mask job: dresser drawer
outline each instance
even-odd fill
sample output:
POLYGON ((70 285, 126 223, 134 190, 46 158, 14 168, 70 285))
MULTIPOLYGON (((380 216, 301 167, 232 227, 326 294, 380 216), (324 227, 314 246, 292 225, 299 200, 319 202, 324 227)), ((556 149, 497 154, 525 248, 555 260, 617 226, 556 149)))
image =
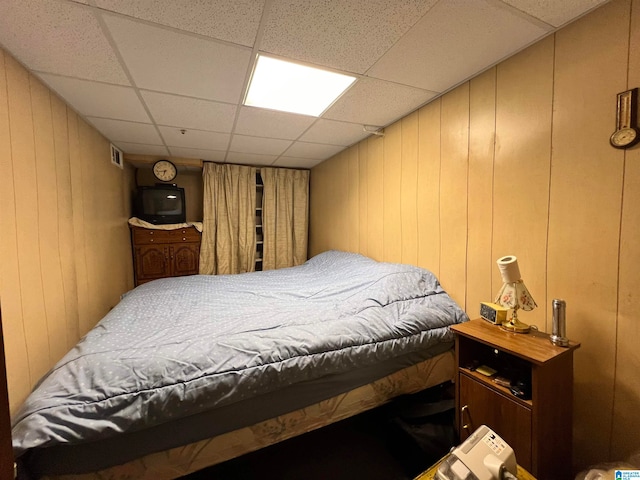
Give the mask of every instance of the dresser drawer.
POLYGON ((199 243, 201 239, 201 234, 193 227, 187 227, 174 230, 166 231, 170 234, 171 242, 176 243, 180 243, 182 242, 189 243, 195 242, 199 243))
POLYGON ((163 243, 200 243, 200 233, 193 227, 187 227, 171 230, 150 229, 140 228, 133 228, 133 240, 135 245, 143 245, 163 243))

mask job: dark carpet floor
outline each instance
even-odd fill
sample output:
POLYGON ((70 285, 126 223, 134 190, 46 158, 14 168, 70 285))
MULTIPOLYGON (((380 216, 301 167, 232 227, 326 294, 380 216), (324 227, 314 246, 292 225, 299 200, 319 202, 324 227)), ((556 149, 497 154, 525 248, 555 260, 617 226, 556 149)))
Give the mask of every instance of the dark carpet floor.
POLYGON ((452 407, 452 400, 441 401, 442 391, 431 391, 418 396, 405 397, 397 402, 243 456, 187 476, 181 480, 243 480, 257 478, 264 480, 340 480, 344 479, 393 480, 409 480, 425 470, 447 452, 454 443, 453 432, 453 410, 442 405, 452 407), (432 408, 434 400, 439 407, 432 408))

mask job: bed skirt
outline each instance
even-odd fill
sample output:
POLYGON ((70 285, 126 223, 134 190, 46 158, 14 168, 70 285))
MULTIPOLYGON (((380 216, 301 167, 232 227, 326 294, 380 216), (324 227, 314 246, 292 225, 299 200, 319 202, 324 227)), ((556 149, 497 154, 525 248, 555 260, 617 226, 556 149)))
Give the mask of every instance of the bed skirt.
POLYGON ((168 480, 177 478, 333 423, 382 405, 400 395, 415 393, 430 387, 453 380, 455 368, 454 352, 450 350, 370 383, 301 409, 214 437, 164 451, 150 454, 126 463, 88 474, 48 476, 43 478, 54 480, 120 480, 129 479, 168 480))

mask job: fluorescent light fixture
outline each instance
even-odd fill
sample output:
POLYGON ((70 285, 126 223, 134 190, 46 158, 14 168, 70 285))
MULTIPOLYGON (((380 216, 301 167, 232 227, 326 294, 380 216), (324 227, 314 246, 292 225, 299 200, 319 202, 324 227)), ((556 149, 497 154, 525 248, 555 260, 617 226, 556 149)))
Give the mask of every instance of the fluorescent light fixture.
POLYGON ((257 62, 245 100, 244 105, 314 116, 319 116, 355 81, 354 77, 259 55, 257 62))

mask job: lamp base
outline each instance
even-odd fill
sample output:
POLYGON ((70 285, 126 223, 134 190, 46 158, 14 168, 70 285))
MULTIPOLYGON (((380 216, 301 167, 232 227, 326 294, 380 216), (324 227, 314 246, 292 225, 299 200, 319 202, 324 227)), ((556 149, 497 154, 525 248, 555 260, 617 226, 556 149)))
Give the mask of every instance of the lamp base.
POLYGON ((501 328, 507 331, 515 333, 529 333, 530 329, 530 326, 521 322, 516 318, 512 318, 511 320, 501 325, 501 328))

